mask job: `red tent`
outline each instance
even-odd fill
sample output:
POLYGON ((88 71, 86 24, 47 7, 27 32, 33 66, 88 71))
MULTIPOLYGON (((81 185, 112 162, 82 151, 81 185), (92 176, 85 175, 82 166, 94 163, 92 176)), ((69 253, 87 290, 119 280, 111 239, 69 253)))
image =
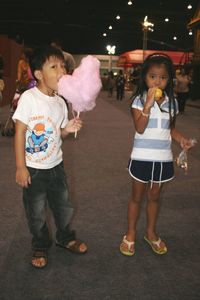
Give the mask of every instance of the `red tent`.
POLYGON ((156 52, 159 53, 167 54, 172 60, 175 66, 176 65, 182 65, 187 63, 191 60, 193 56, 193 52, 189 52, 171 51, 166 51, 150 50, 146 50, 144 51, 140 49, 139 49, 131 51, 127 52, 126 52, 120 55, 118 62, 118 66, 121 67, 128 68, 133 66, 134 65, 143 63, 144 58, 148 57, 147 56, 156 52))

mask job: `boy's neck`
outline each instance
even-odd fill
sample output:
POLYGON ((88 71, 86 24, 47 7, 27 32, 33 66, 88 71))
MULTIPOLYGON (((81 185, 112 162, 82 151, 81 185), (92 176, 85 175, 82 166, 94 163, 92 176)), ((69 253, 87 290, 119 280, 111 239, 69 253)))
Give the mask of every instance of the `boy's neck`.
POLYGON ((50 97, 54 97, 55 95, 55 91, 51 89, 46 88, 48 87, 43 87, 42 85, 38 84, 37 87, 42 93, 50 97))

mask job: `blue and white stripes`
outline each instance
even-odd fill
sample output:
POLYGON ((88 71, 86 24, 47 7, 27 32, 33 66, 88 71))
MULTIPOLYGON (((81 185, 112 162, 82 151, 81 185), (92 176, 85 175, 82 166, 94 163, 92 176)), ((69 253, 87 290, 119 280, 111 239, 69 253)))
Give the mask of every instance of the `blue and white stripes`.
MULTIPOLYGON (((148 161, 156 161, 163 162, 172 161, 173 159, 171 148, 171 132, 170 128, 169 105, 169 99, 165 94, 165 99, 159 108, 157 103, 155 102, 153 107, 151 108, 149 120, 147 127, 143 134, 135 133, 135 136, 133 145, 133 149, 131 155, 131 159, 137 160, 148 161)), ((135 108, 139 110, 143 110, 143 103, 141 102, 139 97, 136 97, 132 104, 132 108, 135 108)), ((143 95, 144 103, 146 99, 146 95, 143 95)))

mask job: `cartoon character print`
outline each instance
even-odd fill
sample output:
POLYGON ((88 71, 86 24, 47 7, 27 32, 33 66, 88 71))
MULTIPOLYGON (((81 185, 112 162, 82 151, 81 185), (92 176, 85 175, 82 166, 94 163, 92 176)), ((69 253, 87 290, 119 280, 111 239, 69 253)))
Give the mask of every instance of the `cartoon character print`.
POLYGON ((27 148, 26 146, 26 151, 29 153, 33 154, 39 152, 45 152, 48 147, 49 143, 51 143, 53 140, 54 139, 49 136, 54 132, 51 130, 45 130, 45 125, 42 123, 36 123, 32 131, 30 128, 28 129, 31 134, 30 135, 27 140, 28 144, 27 148))

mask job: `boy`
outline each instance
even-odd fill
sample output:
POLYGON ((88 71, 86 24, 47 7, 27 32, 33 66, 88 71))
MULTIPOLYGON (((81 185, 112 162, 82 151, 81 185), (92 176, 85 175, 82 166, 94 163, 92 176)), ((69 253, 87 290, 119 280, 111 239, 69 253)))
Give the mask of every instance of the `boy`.
POLYGON ((56 245, 64 248, 74 253, 84 254, 87 250, 87 246, 79 240, 75 240, 75 232, 70 230, 70 221, 73 213, 73 209, 68 198, 68 190, 66 181, 61 146, 62 140, 69 134, 80 130, 82 123, 80 119, 76 118, 69 121, 67 107, 63 99, 56 94, 58 81, 65 72, 63 53, 60 50, 50 46, 45 46, 35 50, 30 60, 30 65, 32 73, 37 82, 37 86, 24 92, 21 97, 16 111, 13 116, 13 119, 16 123, 15 144, 16 166, 16 182, 23 187, 23 200, 29 228, 32 235, 32 241, 33 255, 31 261, 32 266, 38 268, 42 268, 46 266, 48 262, 47 251, 52 244, 52 242, 46 222, 45 213, 47 202, 53 213, 57 229, 56 236, 56 245))

